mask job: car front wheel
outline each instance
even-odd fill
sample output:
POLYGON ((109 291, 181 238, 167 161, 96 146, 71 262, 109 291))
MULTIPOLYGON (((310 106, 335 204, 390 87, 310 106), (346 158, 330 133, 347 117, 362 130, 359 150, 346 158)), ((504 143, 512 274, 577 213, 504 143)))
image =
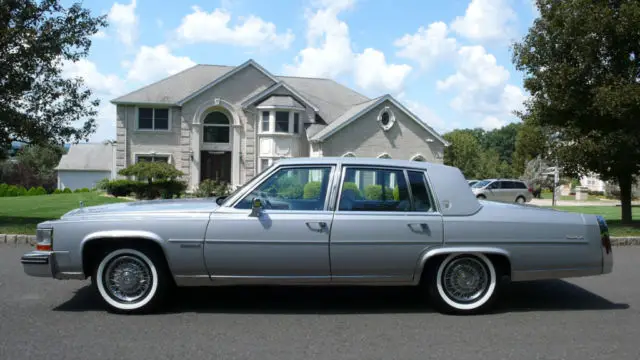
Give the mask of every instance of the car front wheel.
POLYGON ((154 310, 161 302, 168 284, 167 273, 164 269, 162 258, 156 252, 144 249, 128 248, 119 248, 106 251, 94 270, 93 283, 109 311, 120 313, 140 313, 154 310))
POLYGON ((450 254, 445 257, 433 262, 429 270, 429 279, 427 284, 432 302, 439 312, 454 314, 474 314, 484 312, 491 307, 497 296, 499 285, 498 274, 492 261, 485 254, 450 254))

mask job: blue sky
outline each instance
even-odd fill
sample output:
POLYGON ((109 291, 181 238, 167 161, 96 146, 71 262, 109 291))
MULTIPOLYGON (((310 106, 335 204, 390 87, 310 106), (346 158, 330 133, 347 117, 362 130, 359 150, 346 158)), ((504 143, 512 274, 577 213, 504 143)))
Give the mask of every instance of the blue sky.
POLYGON ((90 56, 80 62, 66 65, 67 74, 82 77, 102 100, 98 130, 91 140, 115 139, 115 108, 109 100, 198 63, 236 65, 252 58, 274 74, 285 75, 330 77, 370 97, 390 93, 440 132, 469 127, 494 128, 516 120, 510 112, 519 108, 527 95, 522 86, 522 76, 511 64, 510 42, 522 38, 535 15, 532 0, 450 0, 445 2, 429 0, 257 0, 173 1, 125 0, 121 2, 86 0, 83 4, 97 14, 108 14, 109 26, 94 37, 90 56))

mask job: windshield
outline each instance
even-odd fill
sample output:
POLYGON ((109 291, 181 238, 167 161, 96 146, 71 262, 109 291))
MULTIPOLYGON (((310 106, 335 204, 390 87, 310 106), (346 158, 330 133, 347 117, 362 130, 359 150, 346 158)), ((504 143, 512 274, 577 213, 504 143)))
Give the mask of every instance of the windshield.
POLYGON ((250 179, 249 179, 242 185, 237 188, 232 192, 228 195, 224 197, 224 201, 219 205, 223 206, 227 206, 230 199, 243 189, 250 183, 264 173, 270 169, 274 166, 275 162, 270 165, 266 167, 257 174, 250 179))
POLYGON ((481 180, 483 181, 479 181, 472 185, 472 188, 481 188, 489 184, 492 181, 486 180, 481 180))

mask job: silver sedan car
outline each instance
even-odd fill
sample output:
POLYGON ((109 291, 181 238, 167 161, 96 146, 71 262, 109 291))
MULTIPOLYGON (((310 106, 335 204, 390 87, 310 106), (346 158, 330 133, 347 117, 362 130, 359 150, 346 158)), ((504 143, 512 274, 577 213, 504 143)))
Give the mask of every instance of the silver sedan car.
POLYGON ((144 201, 78 208, 57 219, 40 223, 37 229, 37 249, 21 256, 24 270, 28 275, 61 279, 89 279, 108 310, 121 313, 148 312, 160 307, 168 292, 187 286, 255 285, 259 284, 282 285, 417 286, 437 309, 445 313, 470 314, 490 310, 506 280, 516 281, 600 275, 612 272, 613 260, 607 225, 601 216, 569 213, 516 204, 507 204, 477 200, 458 168, 424 162, 360 158, 298 158, 278 161, 228 196, 217 198, 144 201))

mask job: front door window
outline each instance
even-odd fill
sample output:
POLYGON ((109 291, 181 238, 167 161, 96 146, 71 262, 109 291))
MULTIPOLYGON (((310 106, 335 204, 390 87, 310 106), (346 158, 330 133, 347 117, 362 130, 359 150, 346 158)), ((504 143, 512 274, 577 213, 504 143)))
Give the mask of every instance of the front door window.
POLYGON ((229 143, 230 139, 230 124, 229 120, 227 116, 221 112, 216 112, 211 113, 207 115, 203 121, 203 142, 208 143, 229 143))
POLYGON ((250 209, 254 198, 260 198, 265 209, 282 210, 301 210, 306 211, 313 210, 320 211, 325 209, 328 185, 332 168, 328 166, 323 167, 306 167, 284 168, 280 169, 261 184, 238 203, 236 208, 243 209, 250 209))

